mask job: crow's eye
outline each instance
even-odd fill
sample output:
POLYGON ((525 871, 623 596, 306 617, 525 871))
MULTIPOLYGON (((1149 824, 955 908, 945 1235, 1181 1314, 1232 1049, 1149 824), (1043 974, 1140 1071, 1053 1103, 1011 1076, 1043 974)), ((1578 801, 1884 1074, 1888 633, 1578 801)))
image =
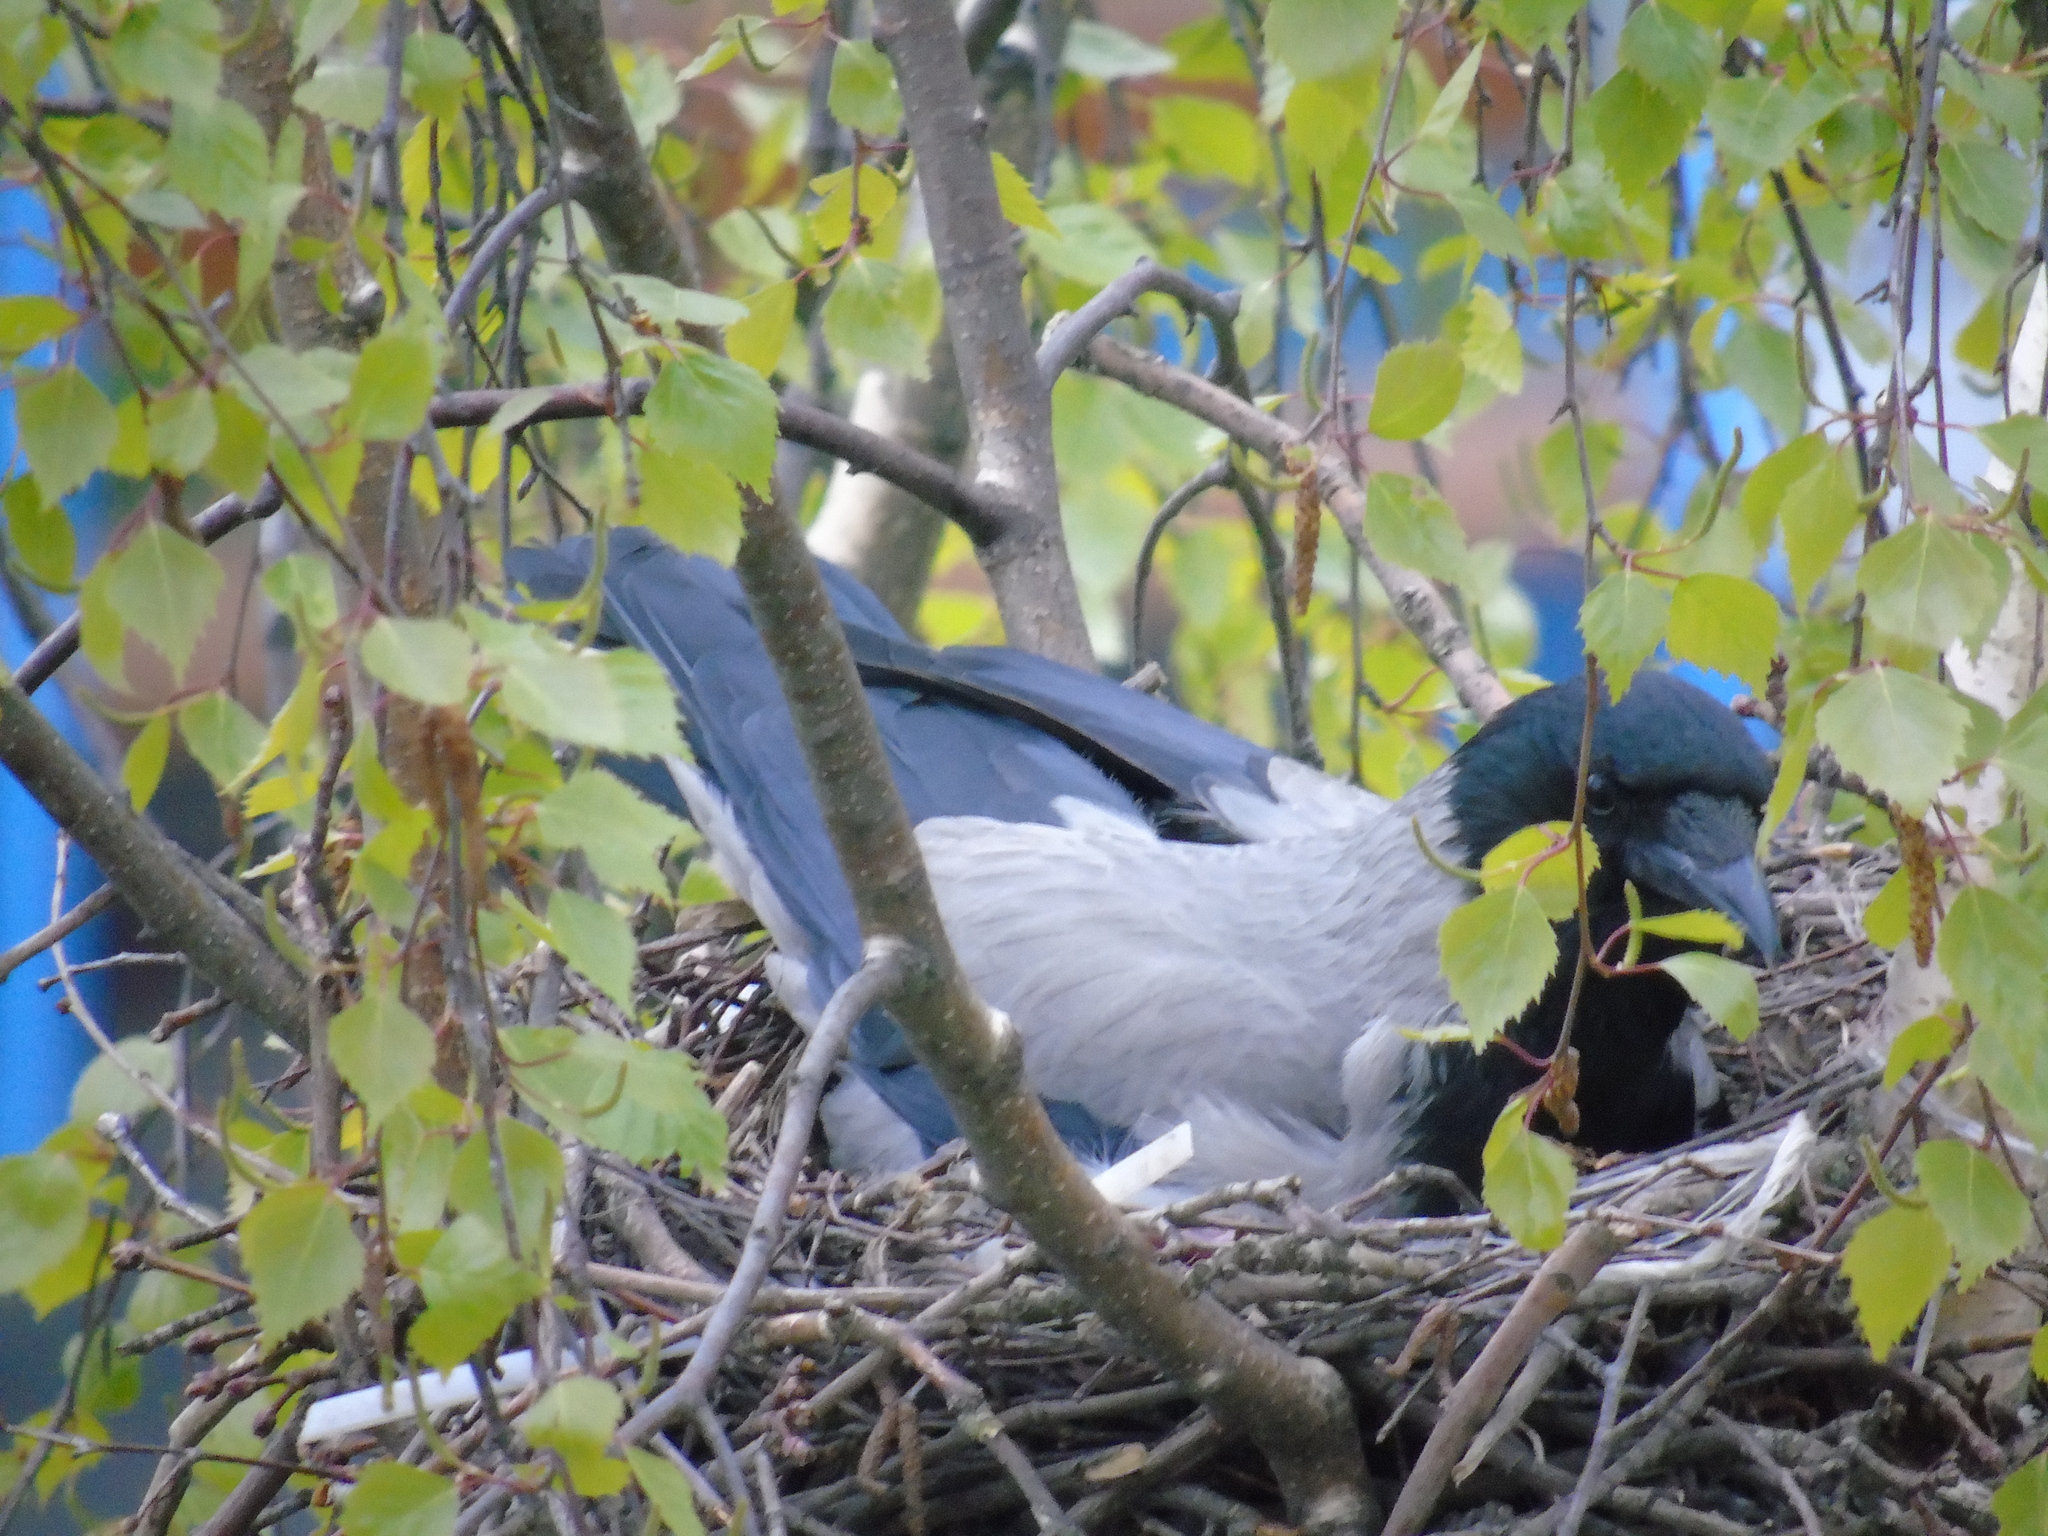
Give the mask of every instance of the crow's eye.
POLYGON ((1595 772, 1589 776, 1586 789, 1586 807, 1589 814, 1605 816, 1615 809, 1615 796, 1613 787, 1605 775, 1595 772))

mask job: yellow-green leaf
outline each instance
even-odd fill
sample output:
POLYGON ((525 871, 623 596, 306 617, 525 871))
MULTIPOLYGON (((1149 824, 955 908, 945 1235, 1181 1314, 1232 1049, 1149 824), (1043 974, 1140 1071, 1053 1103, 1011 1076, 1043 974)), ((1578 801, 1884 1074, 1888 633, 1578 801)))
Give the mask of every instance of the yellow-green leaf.
POLYGON ((656 447, 690 453, 719 467, 743 485, 765 495, 770 492, 777 438, 777 400, 764 379, 754 369, 687 344, 665 363, 644 407, 649 436, 656 447))
POLYGON ((9 484, 0 499, 5 508, 7 542, 14 559, 28 577, 47 590, 65 592, 75 587, 76 540, 63 505, 45 501, 36 478, 24 476, 9 484))
POLYGON ((1537 897, 1519 885, 1477 896, 1452 912, 1439 929, 1440 962, 1449 990, 1471 1029, 1475 1049, 1482 1049, 1538 996, 1559 961, 1558 939, 1537 897))
POLYGON ((209 390, 193 386, 175 394, 157 396, 151 403, 148 414, 148 443, 151 462, 163 472, 182 478, 195 474, 214 452, 219 434, 213 395, 209 390))
POLYGON ((838 120, 873 140, 884 140, 894 135, 902 120, 902 102, 888 58, 871 41, 848 39, 838 42, 833 52, 827 106, 838 120))
POLYGON ((1408 342, 1392 348, 1382 361, 1375 379, 1368 428, 1376 436, 1393 441, 1421 438, 1443 422, 1455 407, 1464 385, 1464 365, 1457 348, 1449 342, 1408 342))
POLYGON ((346 1536, 453 1536, 459 1508, 459 1491, 452 1480, 397 1461, 376 1461, 360 1468, 346 1498, 340 1502, 339 1523, 346 1536))
POLYGON ((606 1456, 611 1434, 623 1414, 623 1402, 617 1390, 604 1380, 579 1374, 554 1383, 519 1423, 522 1435, 533 1447, 553 1449, 561 1456, 577 1493, 585 1497, 600 1497, 620 1491, 630 1479, 626 1463, 606 1456))
POLYGON ((95 385, 76 366, 66 366, 16 389, 16 423, 22 448, 46 499, 57 500, 83 484, 92 474, 106 466, 119 432, 117 412, 95 385))
POLYGON ((2032 1228, 2028 1198, 2017 1189, 2005 1170, 1979 1149, 1954 1139, 1925 1142, 1916 1153, 1915 1166, 1920 1182, 1919 1190, 1943 1228, 1959 1264, 1958 1290, 1968 1291, 1990 1267, 2011 1256, 2032 1228))
POLYGON ((1604 578, 1587 597, 1581 610, 1580 627, 1586 642, 1607 672, 1611 694, 1618 699, 1625 693, 1635 673, 1662 643, 1672 599, 1669 583, 1628 567, 1604 578))
POLYGON ((17 295, 0 298, 0 355, 16 357, 77 325, 78 313, 55 297, 44 295, 17 295))
POLYGON ((1882 1359, 1919 1320, 1948 1271, 1951 1251, 1941 1224, 1928 1208, 1895 1204, 1861 1224, 1844 1251, 1842 1265, 1863 1332, 1874 1354, 1882 1359))
POLYGON ((1883 1074, 1883 1084, 1887 1089, 1896 1087, 1915 1066, 1943 1058, 1955 1048, 1955 1031, 1948 1019, 1938 1014, 1924 1017, 1903 1029, 1894 1039, 1888 1051, 1883 1074))
POLYGON ((1941 785, 1960 763, 1970 716, 1965 706, 1937 683, 1897 667, 1877 665, 1853 676, 1823 702, 1814 716, 1817 739, 1834 751, 1842 766, 1898 802, 1909 815, 1922 814, 1941 785))
POLYGON ((1684 578, 1672 593, 1665 640, 1673 657, 1740 677, 1759 697, 1765 690, 1782 620, 1777 601, 1755 581, 1709 572, 1684 578))
POLYGON ((454 622, 442 619, 393 618, 379 617, 362 638, 360 651, 364 668, 391 690, 431 706, 456 706, 468 701, 476 658, 470 637, 454 622))
POLYGON ((1668 957, 1659 967, 1679 981, 1695 1002, 1738 1041, 1747 1040, 1760 1025, 1759 1000, 1754 971, 1722 955, 1690 952, 1668 957))
POLYGON ((616 890, 656 893, 667 890, 658 860, 666 848, 687 831, 685 822, 647 800, 621 780, 598 767, 584 768, 538 803, 536 825, 542 842, 551 848, 581 848, 598 879, 616 890))
MULTIPOLYGON (((1526 827, 1509 836, 1486 853, 1481 864, 1481 889, 1491 892, 1522 886, 1537 898, 1549 922, 1561 922, 1575 913, 1578 903, 1578 856, 1572 852, 1569 822, 1551 822, 1526 827)), ((1589 881, 1599 867, 1599 849, 1593 841, 1582 837, 1586 875, 1589 881)))
MULTIPOLYGON (((417 325, 391 326, 364 344, 350 384, 349 417, 361 437, 370 441, 401 441, 410 437, 424 423, 437 380, 440 354, 432 336, 417 325)), ((422 35, 416 34, 407 43, 422 41, 422 35)))
POLYGON ((226 577, 213 554, 160 521, 146 521, 121 550, 107 559, 104 595, 127 628, 163 655, 177 679, 182 680, 200 638, 211 621, 226 577))
POLYGON ((15 1290, 61 1262, 85 1236, 89 1213, 89 1191, 74 1161, 57 1153, 33 1152, 0 1158, 0 1231, 6 1232, 6 1242, 0 1245, 0 1292, 15 1290))
POLYGON ((557 947, 569 964, 628 1012, 633 1010, 632 982, 638 960, 632 934, 623 917, 601 902, 572 891, 558 889, 549 900, 548 922, 557 947))
POLYGON ((775 372, 793 328, 797 287, 792 280, 770 285, 747 301, 747 315, 727 326, 725 337, 729 355, 766 378, 775 372))
POLYGON ((1032 190, 1030 183, 1002 153, 993 151, 991 155, 993 172, 1002 214, 1012 225, 1040 230, 1057 239, 1060 235, 1059 227, 1050 219, 1032 190))
POLYGON ((363 1248, 351 1227, 348 1209, 323 1181, 307 1180, 265 1194, 244 1219, 240 1228, 242 1263, 255 1290, 266 1342, 280 1340, 302 1323, 321 1316, 345 1302, 362 1280, 363 1248))
POLYGON ((1510 1100, 1495 1122, 1483 1151, 1484 1182, 1483 1195, 1486 1205, 1516 1241, 1537 1252, 1554 1248, 1563 1240, 1570 1197, 1576 1182, 1576 1169, 1563 1146, 1532 1131, 1526 1123, 1526 1104, 1518 1098, 1510 1100))
POLYGON ((121 770, 121 781, 133 807, 138 812, 146 808, 159 786, 168 758, 172 721, 168 713, 151 716, 133 739, 124 755, 121 770))
POLYGON ((374 1128, 419 1088, 431 1080, 436 1051, 429 1026, 400 998, 393 978, 367 984, 362 1000, 334 1015, 328 1025, 329 1049, 335 1064, 361 1102, 374 1128))
POLYGON ((661 1456, 636 1446, 626 1448, 624 1454, 635 1479, 671 1536, 705 1536, 689 1481, 681 1471, 661 1456))

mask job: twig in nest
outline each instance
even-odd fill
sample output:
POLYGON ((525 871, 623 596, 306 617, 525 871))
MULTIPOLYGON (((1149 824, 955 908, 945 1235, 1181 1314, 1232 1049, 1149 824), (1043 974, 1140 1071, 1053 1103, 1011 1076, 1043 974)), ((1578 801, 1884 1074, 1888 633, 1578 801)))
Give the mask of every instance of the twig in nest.
POLYGON ((621 1443, 637 1445, 703 1397, 765 1277, 780 1238, 790 1196, 808 1150, 812 1127, 828 1078, 857 1019, 896 990, 908 964, 909 950, 896 940, 880 939, 870 942, 861 967, 834 993, 805 1049, 791 1083, 775 1153, 763 1185, 738 1266, 706 1325, 699 1348, 682 1375, 619 1430, 621 1443))
POLYGON ((1648 1285, 1638 1291, 1617 1355, 1608 1370, 1593 1437, 1583 1468, 1560 1525, 1560 1536, 1576 1536, 1586 1516, 1594 1487, 1610 1450, 1620 1399, 1647 1315, 1654 1288, 1648 1285))
POLYGON ((1589 1221, 1576 1228, 1561 1247, 1548 1257, 1452 1393, 1383 1528, 1382 1536, 1415 1536, 1430 1515, 1459 1457, 1547 1326, 1566 1309, 1597 1272, 1622 1246, 1621 1234, 1604 1222, 1589 1221))
POLYGON ((1823 1536, 1822 1527, 1815 1509, 1803 1488, 1791 1472, 1772 1456, 1768 1448, 1748 1428, 1717 1409, 1709 1409, 1706 1415, 1709 1421, 1731 1436, 1756 1465, 1777 1484, 1798 1516, 1807 1536, 1823 1536))

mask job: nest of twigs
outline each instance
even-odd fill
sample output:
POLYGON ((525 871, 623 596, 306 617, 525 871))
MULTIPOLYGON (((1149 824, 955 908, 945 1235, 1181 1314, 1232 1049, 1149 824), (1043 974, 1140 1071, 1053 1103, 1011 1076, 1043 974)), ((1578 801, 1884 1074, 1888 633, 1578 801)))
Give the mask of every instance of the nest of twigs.
MULTIPOLYGON (((1767 1530, 1994 1531, 1989 1489, 2048 1438, 2026 1396, 2024 1337, 1953 1337, 1930 1325, 1889 1365, 1863 1347, 1835 1257, 1854 1220, 1836 1220, 1879 1112, 1877 1070, 1845 1042, 1882 996, 1887 956, 1864 942, 1859 915, 1890 870, 1890 857, 1818 829, 1782 841, 1771 867, 1792 957, 1763 981, 1763 1028, 1745 1047, 1715 1036, 1733 1124, 1688 1148, 1607 1163, 1584 1174, 1574 1211, 1626 1215, 1633 1241, 1541 1336, 1436 1508, 1431 1527, 1481 1530, 1642 1529, 1720 1536, 1767 1530)), ((765 1531, 1031 1531, 1054 1514, 1084 1530, 1242 1534, 1284 1519, 1264 1462, 1103 1326, 977 1194, 965 1160, 944 1152, 916 1174, 866 1186, 826 1166, 820 1145, 801 1182, 769 1282, 699 1411, 673 1437, 741 1529, 765 1531)), ((1146 1216, 1163 1257, 1195 1286, 1297 1349, 1329 1360, 1352 1386, 1390 1502, 1453 1387, 1527 1285, 1539 1262, 1484 1215, 1387 1221, 1312 1210, 1277 1184, 1146 1216)), ((801 1040, 761 983, 759 933, 701 926, 650 948, 674 1043, 698 1057, 732 1124, 730 1186, 718 1193, 602 1161, 579 1210, 592 1290, 605 1306, 685 1324, 703 1313, 736 1262, 779 1122, 782 1087, 801 1040)), ((2012 1283, 2036 1291, 2023 1260, 2012 1283)))

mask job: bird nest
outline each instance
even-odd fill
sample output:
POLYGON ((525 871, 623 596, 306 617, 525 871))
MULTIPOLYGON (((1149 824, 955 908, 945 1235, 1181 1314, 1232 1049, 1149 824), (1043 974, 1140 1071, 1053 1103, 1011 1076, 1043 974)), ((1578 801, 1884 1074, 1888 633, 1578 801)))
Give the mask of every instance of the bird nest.
MULTIPOLYGON (((1865 941, 1859 919, 1893 860, 1824 828, 1781 841, 1768 871, 1788 928, 1790 958, 1762 981, 1762 1027, 1745 1045, 1715 1037, 1733 1123, 1713 1136, 1663 1154, 1606 1160, 1582 1173, 1572 1220, 1613 1220, 1630 1242, 1515 1361, 1499 1404, 1465 1450, 1430 1528, 1517 1531, 1644 1529, 1719 1536, 1767 1530, 1993 1531, 1988 1490, 2048 1438, 2026 1397, 2025 1334, 1966 1337, 1929 1319, 1906 1364, 1884 1364, 1863 1348, 1836 1260, 1844 1233, 1834 1215, 1863 1166, 1857 1143, 1876 1124, 1879 1071, 1848 1043, 1881 1000, 1888 958, 1865 941)), ((913 1174, 868 1184, 828 1167, 820 1144, 798 1187, 770 1277, 703 1405, 673 1436, 737 1531, 1031 1531, 1061 1517, 1082 1529, 1248 1533, 1282 1521, 1280 1499, 1261 1458, 1117 1337, 979 1194, 964 1155, 946 1149, 913 1174)), ((1458 1381, 1531 1281, 1539 1262, 1483 1214, 1398 1220, 1310 1210, 1287 1183, 1244 1186, 1138 1218, 1184 1283, 1342 1374, 1357 1396, 1373 1469, 1391 1500, 1458 1381)), ((731 1123, 729 1186, 715 1191, 600 1160, 578 1210, 591 1294, 621 1312, 650 1314, 687 1336, 738 1262, 801 1039, 761 982, 761 936, 737 921, 702 923, 647 950, 672 1042, 696 1056, 731 1123)), ((2038 1292, 2023 1264, 2011 1283, 2038 1292)))

